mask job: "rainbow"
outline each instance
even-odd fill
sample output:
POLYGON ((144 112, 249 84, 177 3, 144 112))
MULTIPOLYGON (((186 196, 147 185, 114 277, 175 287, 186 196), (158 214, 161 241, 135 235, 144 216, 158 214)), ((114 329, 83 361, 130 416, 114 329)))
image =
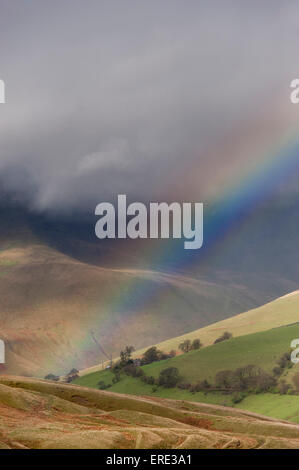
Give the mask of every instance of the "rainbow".
MULTIPOLYGON (((212 260, 218 257, 220 250, 225 250, 225 240, 230 241, 240 230, 240 235, 250 221, 250 217, 259 207, 276 196, 279 186, 289 184, 299 164, 299 126, 285 122, 283 115, 283 122, 279 123, 279 133, 276 125, 268 125, 263 137, 254 141, 256 125, 246 135, 238 130, 238 135, 242 134, 241 145, 239 139, 235 140, 234 145, 229 145, 226 153, 230 162, 232 147, 244 154, 244 158, 234 159, 240 164, 235 167, 226 166, 226 175, 219 175, 222 184, 217 184, 210 190, 208 207, 204 216, 204 247, 199 250, 183 250, 181 240, 169 240, 158 243, 147 240, 141 244, 131 243, 130 248, 138 258, 138 252, 152 261, 147 272, 152 276, 162 275, 166 265, 168 273, 188 272, 192 274, 192 269, 204 262, 212 264, 212 260)), ((135 275, 129 276, 123 289, 116 289, 112 285, 110 299, 104 307, 99 308, 98 321, 87 324, 85 332, 75 346, 78 351, 88 351, 95 340, 101 343, 112 334, 115 327, 115 318, 124 318, 124 322, 136 321, 139 312, 145 312, 150 302, 162 303, 165 293, 164 283, 146 282, 145 278, 138 274, 138 269, 134 269, 135 275)), ((184 175, 180 172, 177 177, 183 179, 192 197, 186 200, 194 200, 199 189, 197 179, 199 172, 198 158, 194 158, 192 165, 187 167, 184 175)), ((173 178, 165 185, 167 197, 158 200, 179 200, 173 178)), ((225 145, 211 151, 225 157, 225 145)), ((102 359, 108 359, 109 351, 102 350, 102 359)), ((115 266, 119 260, 115 259, 115 266)), ((117 327, 121 329, 119 322, 117 327)), ((146 273, 143 269, 142 274, 146 273)))

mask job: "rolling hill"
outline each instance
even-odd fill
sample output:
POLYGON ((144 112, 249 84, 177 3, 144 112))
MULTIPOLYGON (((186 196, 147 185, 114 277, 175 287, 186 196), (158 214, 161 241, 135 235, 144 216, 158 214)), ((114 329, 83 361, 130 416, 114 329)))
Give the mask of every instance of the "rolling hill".
MULTIPOLYGON (((186 339, 193 340, 199 337, 204 346, 210 346, 223 332, 228 331, 232 333, 234 337, 242 336, 250 334, 265 331, 274 328, 299 322, 299 291, 295 291, 257 308, 212 324, 181 336, 172 338, 155 345, 162 351, 167 352, 174 350, 178 351, 179 344, 186 339)), ((101 369, 103 365, 96 365, 80 372, 81 376, 94 372, 101 369)), ((139 357, 144 353, 145 348, 134 352, 132 357, 139 357)))
POLYGON ((257 414, 235 409, 186 401, 121 395, 104 391, 99 391, 73 385, 56 384, 47 381, 8 376, 1 376, 0 381, 0 449, 7 449, 132 449, 207 449, 292 449, 299 449, 299 427, 285 421, 271 419, 257 414))
MULTIPOLYGON (((252 364, 260 367, 272 375, 272 369, 277 365, 277 361, 282 355, 290 350, 290 343, 295 338, 299 338, 299 322, 292 325, 274 328, 256 333, 241 336, 215 344, 168 359, 141 366, 147 376, 158 378, 160 372, 164 369, 171 367, 177 368, 183 381, 195 384, 200 381, 207 380, 211 384, 215 383, 215 376, 219 371, 232 370, 252 364)), ((188 390, 183 390, 179 388, 170 388, 158 387, 146 384, 140 379, 122 373, 120 382, 113 383, 113 374, 109 369, 84 375, 76 379, 74 383, 98 389, 100 380, 110 386, 109 391, 128 394, 137 394, 143 396, 158 396, 164 398, 180 399, 231 406, 238 405, 234 400, 234 394, 230 394, 214 391, 207 393, 200 392, 192 393, 188 390)), ((263 393, 243 397, 239 404, 240 408, 262 413, 273 417, 287 419, 299 423, 299 395, 283 395, 263 393)), ((299 371, 299 365, 285 369, 279 379, 291 384, 291 378, 294 373, 299 371)))
MULTIPOLYGON (((268 372, 275 366, 276 362, 282 355, 290 350, 290 343, 295 338, 299 338, 299 323, 293 325, 276 328, 266 331, 238 337, 209 346, 199 350, 191 351, 188 353, 178 355, 172 358, 156 362, 143 366, 143 368, 147 375, 158 377, 161 370, 167 367, 177 367, 180 373, 186 381, 193 383, 199 380, 207 380, 212 382, 217 372, 221 370, 231 369, 231 370, 251 364, 258 365, 268 372)), ((92 375, 97 379, 103 372, 100 371, 89 375, 84 375, 78 379, 78 383, 84 385, 88 385, 88 380, 92 375)), ((111 390, 120 391, 121 383, 114 385, 111 390)), ((104 373, 112 375, 111 372, 104 372, 104 373)))

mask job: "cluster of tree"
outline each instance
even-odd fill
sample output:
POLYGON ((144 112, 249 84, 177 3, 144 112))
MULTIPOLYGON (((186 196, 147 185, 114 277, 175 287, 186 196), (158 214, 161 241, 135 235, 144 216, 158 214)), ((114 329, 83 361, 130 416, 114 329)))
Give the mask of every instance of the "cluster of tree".
POLYGON ((168 354, 160 350, 155 346, 148 348, 145 352, 142 357, 140 363, 141 365, 145 365, 149 364, 174 357, 175 357, 176 353, 174 350, 170 351, 168 354))
POLYGON ((65 380, 68 383, 70 383, 79 377, 79 371, 77 369, 73 368, 67 375, 66 373, 65 380))
POLYGON ((140 378, 144 382, 148 384, 155 385, 159 385, 159 381, 151 376, 147 376, 143 370, 140 366, 167 359, 174 357, 176 355, 176 351, 172 351, 168 354, 164 353, 154 346, 145 351, 141 359, 132 360, 132 354, 135 350, 133 346, 126 346, 120 353, 120 360, 111 367, 111 372, 113 373, 112 384, 105 384, 105 382, 101 381, 98 383, 98 387, 103 390, 111 386, 121 380, 121 372, 131 376, 135 378, 140 378))
POLYGON ((139 378, 145 383, 151 385, 162 386, 168 388, 175 387, 181 379, 179 372, 177 368, 173 367, 166 368, 161 371, 157 379, 152 376, 148 376, 142 368, 133 364, 127 364, 122 370, 125 374, 135 378, 139 378))
POLYGON ((278 379, 286 370, 291 368, 293 365, 290 352, 286 352, 280 356, 276 362, 277 365, 272 370, 273 375, 269 374, 259 367, 251 365, 231 371, 222 371, 215 375, 215 383, 218 387, 229 390, 237 390, 243 392, 257 392, 275 391, 281 394, 290 394, 299 393, 299 373, 294 374, 292 378, 293 386, 284 379, 283 378, 278 381, 278 379))
POLYGON ((248 365, 243 367, 238 368, 234 371, 228 370, 219 371, 215 377, 215 384, 216 388, 226 391, 244 391, 261 392, 268 391, 273 388, 276 384, 275 378, 258 366, 252 365, 248 365))
POLYGON ((198 381, 198 382, 194 384, 190 384, 192 383, 181 381, 183 382, 178 383, 178 388, 185 390, 189 390, 192 393, 200 392, 201 391, 206 392, 211 390, 212 386, 206 379, 204 380, 198 381))
POLYGON ((143 365, 151 364, 151 363, 171 358, 175 356, 176 352, 173 350, 168 353, 168 354, 160 350, 155 346, 149 348, 145 352, 141 358, 133 360, 131 356, 135 349, 133 346, 126 346, 120 353, 120 361, 115 364, 112 368, 114 370, 118 370, 122 369, 128 365, 134 364, 143 365))
POLYGON ((53 381, 57 381, 61 378, 60 377, 55 375, 51 373, 47 375, 44 378, 44 379, 53 381))
POLYGON ((165 369, 164 369, 160 372, 158 380, 158 385, 162 386, 166 388, 173 388, 177 386, 178 384, 182 379, 177 368, 175 367, 170 367, 165 369))
MULTIPOLYGON (((69 383, 79 377, 79 371, 76 369, 74 368, 62 378, 64 382, 69 383)), ((43 377, 47 380, 55 381, 59 381, 60 380, 60 376, 57 376, 51 373, 43 377)))
POLYGON ((136 349, 132 346, 126 346, 124 350, 120 351, 120 364, 118 364, 122 367, 126 365, 131 362, 132 362, 131 357, 132 354, 135 350, 136 349))
MULTIPOLYGON (((120 351, 120 360, 114 364, 112 364, 111 369, 110 369, 113 374, 112 384, 118 383, 121 379, 121 373, 124 369, 126 367, 130 365, 134 365, 134 362, 132 358, 131 359, 132 354, 135 350, 136 349, 132 346, 127 346, 123 349, 125 350, 120 351)), ((101 380, 98 384, 101 389, 104 389, 105 385, 101 380)), ((112 385, 111 383, 110 386, 112 385)))
POLYGON ((98 384, 97 383, 99 389, 101 390, 105 390, 111 387, 113 385, 109 383, 110 384, 107 384, 103 381, 99 381, 98 384))
POLYGON ((219 337, 214 341, 214 344, 218 344, 217 343, 231 339, 233 335, 229 332, 227 331, 225 332, 219 337))
POLYGON ((200 339, 194 339, 191 343, 191 340, 187 339, 186 339, 181 343, 179 344, 179 348, 183 353, 187 353, 192 350, 197 350, 201 348, 202 346, 200 339))
MULTIPOLYGON (((178 387, 185 390, 189 390, 191 393, 215 391, 222 391, 227 393, 246 392, 253 392, 257 393, 271 390, 276 384, 276 379, 262 369, 254 365, 246 365, 248 366, 238 368, 235 370, 224 370, 217 373, 214 380, 214 384, 209 383, 207 380, 201 380, 194 384, 188 382, 182 381, 178 383, 178 387)), ((241 400, 236 397, 236 402, 241 400)), ((298 387, 299 385, 299 373, 298 375, 298 387)))
POLYGON ((283 354, 276 362, 277 365, 272 369, 273 373, 275 377, 281 376, 283 372, 287 369, 292 367, 293 365, 292 361, 291 360, 291 353, 287 352, 283 354))

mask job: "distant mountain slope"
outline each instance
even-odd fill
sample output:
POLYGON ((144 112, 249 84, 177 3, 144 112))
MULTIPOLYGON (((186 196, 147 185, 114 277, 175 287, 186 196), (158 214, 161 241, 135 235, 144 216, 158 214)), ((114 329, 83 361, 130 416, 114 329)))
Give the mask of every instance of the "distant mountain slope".
POLYGON ((118 354, 120 348, 130 343, 140 348, 190 330, 241 310, 243 304, 256 302, 257 293, 249 291, 243 286, 232 287, 186 276, 141 270, 104 268, 84 263, 71 258, 50 247, 38 244, 28 244, 23 246, 13 245, 0 252, 0 338, 6 341, 7 372, 29 375, 44 375, 49 372, 62 373, 73 367, 84 368, 118 354))
POLYGON ((299 448, 299 427, 292 424, 245 411, 184 401, 128 396, 93 390, 71 385, 64 385, 33 379, 26 379, 18 377, 2 376, 0 380, 0 449, 23 449, 27 448, 48 449, 84 449, 88 448, 107 449, 133 449, 137 448, 166 449, 215 449, 226 449, 299 448))

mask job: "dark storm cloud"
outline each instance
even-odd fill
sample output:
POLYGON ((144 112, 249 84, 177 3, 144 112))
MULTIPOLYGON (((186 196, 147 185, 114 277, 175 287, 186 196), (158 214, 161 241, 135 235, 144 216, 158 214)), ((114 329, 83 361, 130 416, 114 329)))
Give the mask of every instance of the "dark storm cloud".
POLYGON ((232 130, 237 123, 262 106, 276 89, 283 89, 296 76, 295 59, 297 51, 298 9, 294 2, 271 2, 271 9, 268 1, 241 2, 237 1, 157 1, 144 2, 128 0, 102 1, 54 0, 50 1, 0 0, 0 77, 6 81, 7 104, 0 107, 0 168, 3 188, 17 193, 37 209, 93 208, 95 203, 125 192, 135 199, 157 199, 168 177, 221 137, 232 130))

